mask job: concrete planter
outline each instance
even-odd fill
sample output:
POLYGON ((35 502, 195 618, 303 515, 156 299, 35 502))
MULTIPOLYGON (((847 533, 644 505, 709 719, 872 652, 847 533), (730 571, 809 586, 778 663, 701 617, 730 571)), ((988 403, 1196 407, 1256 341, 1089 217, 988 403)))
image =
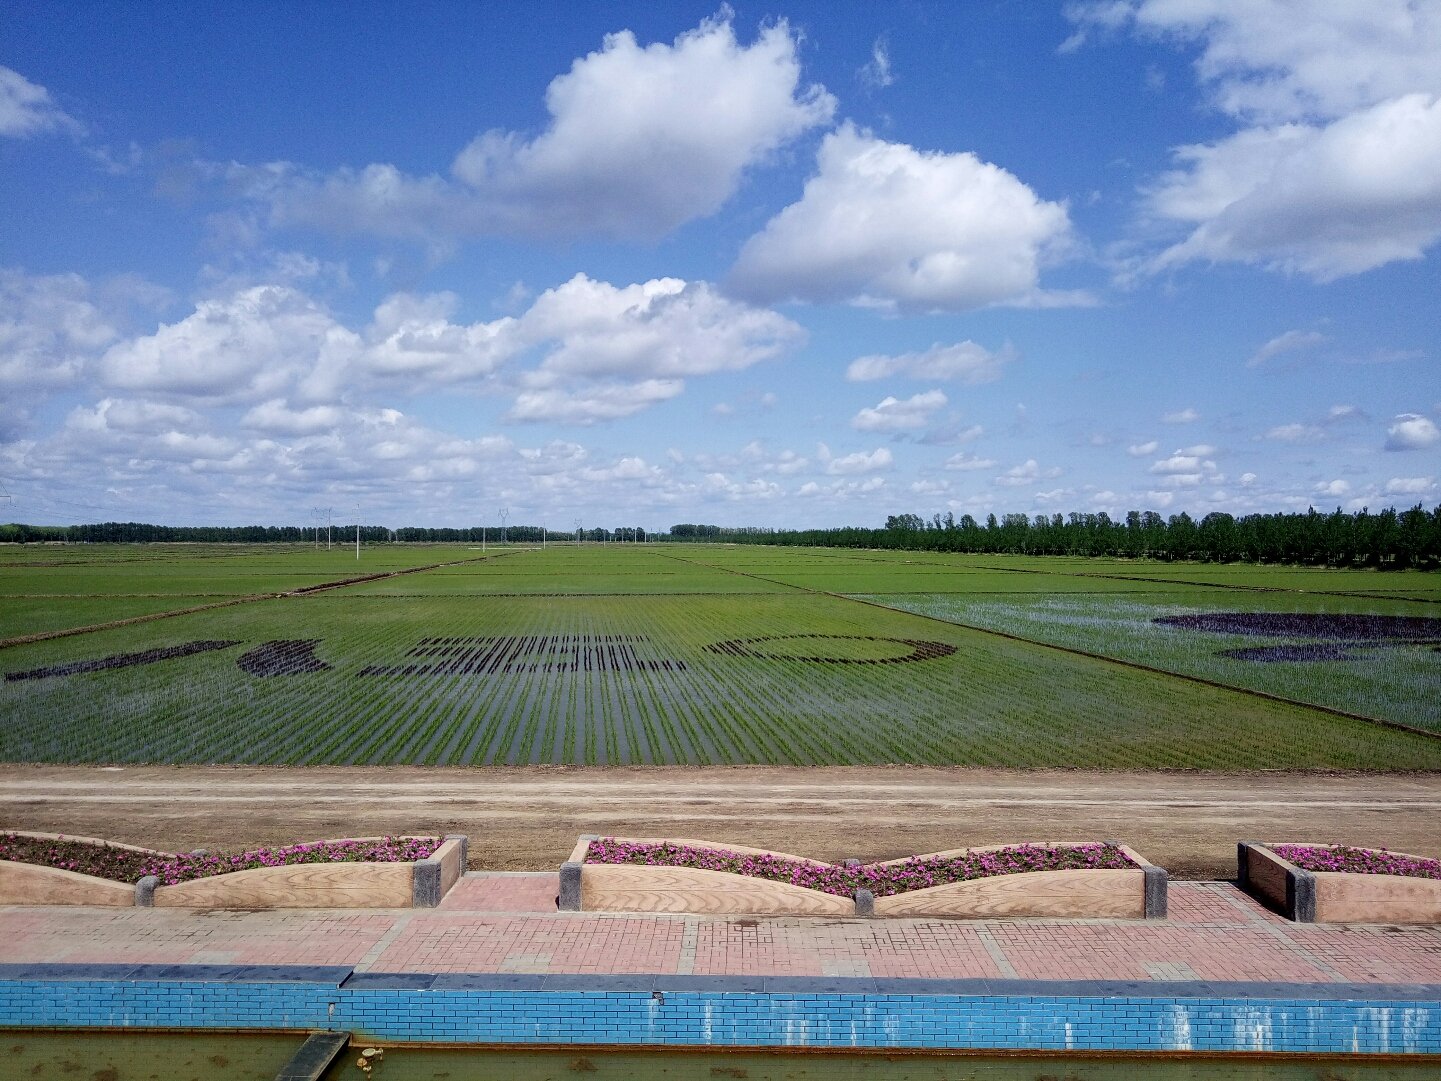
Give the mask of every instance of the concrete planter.
MULTIPOLYGON (((435 907, 465 872, 468 842, 464 835, 448 835, 432 856, 414 863, 321 863, 246 870, 163 887, 151 876, 131 885, 71 871, 0 860, 0 905, 64 905, 170 907, 214 909, 435 907)), ((144 852, 155 851, 86 838, 68 838, 144 852)), ((49 838, 57 835, 32 833, 23 835, 49 838)))
MULTIPOLYGON (((686 913, 713 915, 857 915, 854 899, 784 883, 770 881, 719 871, 677 867, 659 867, 625 864, 584 864, 585 856, 595 835, 582 836, 561 871, 560 909, 570 911, 616 911, 686 913)), ((655 843, 662 841, 756 855, 768 854, 817 864, 802 857, 693 839, 628 839, 655 843)))
MULTIPOLYGON (((1139 866, 1122 870, 1064 870, 1015 873, 955 883, 878 898, 863 889, 848 897, 722 871, 623 864, 586 864, 585 859, 594 835, 583 836, 562 868, 559 907, 564 911, 618 911, 690 913, 712 915, 803 915, 964 918, 1008 917, 1125 918, 1157 918, 1166 916, 1166 873, 1123 845, 1122 850, 1139 866)), ((799 856, 689 839, 617 838, 623 840, 717 848, 749 855, 771 855, 822 865, 799 856)), ((956 856, 968 850, 959 849, 933 855, 956 856)))
MULTIPOLYGON (((135 886, 78 872, 20 862, 0 860, 0 905, 71 905, 129 907, 135 904, 135 886)), ((63 835, 64 840, 85 842, 165 857, 173 854, 100 839, 63 835)), ((26 831, 5 831, 16 836, 53 840, 63 839, 61 835, 26 831)))
POLYGON ((465 871, 468 840, 464 835, 449 835, 431 857, 412 863, 348 862, 302 864, 279 867, 256 868, 164 886, 151 877, 136 884, 136 903, 141 906, 244 910, 283 908, 386 908, 435 907, 465 871))
MULTIPOLYGON (((875 917, 997 918, 1164 918, 1167 913, 1167 873, 1122 844, 1120 850, 1138 866, 1125 869, 1073 869, 1023 872, 957 882, 873 899, 875 917)), ((969 850, 950 850, 933 856, 959 856, 969 850)), ((1081 842, 1037 842, 1047 846, 1070 846, 1081 842)), ((1007 846, 973 847, 972 852, 994 851, 1007 846)))
MULTIPOLYGON (((1414 924, 1441 923, 1441 880, 1396 875, 1306 871, 1281 857, 1267 844, 1241 841, 1238 845, 1238 882, 1242 889, 1290 919, 1298 922, 1414 924)), ((1321 848, 1334 847, 1303 842, 1287 842, 1321 848)))

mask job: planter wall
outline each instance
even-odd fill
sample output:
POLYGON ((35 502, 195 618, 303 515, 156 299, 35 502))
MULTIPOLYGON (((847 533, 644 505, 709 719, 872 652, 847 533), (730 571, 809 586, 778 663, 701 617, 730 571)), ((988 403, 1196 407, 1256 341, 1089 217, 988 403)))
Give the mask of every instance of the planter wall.
POLYGON ((0 861, 0 905, 74 905, 127 907, 135 905, 135 886, 67 870, 11 861, 0 861))
MULTIPOLYGON (((997 918, 1001 917, 1054 918, 1165 918, 1167 910, 1167 874, 1123 844, 1120 850, 1139 866, 1127 869, 1079 869, 1023 872, 947 884, 874 899, 874 914, 879 917, 997 918)), ((969 851, 993 851, 1010 845, 977 847, 969 851)), ((967 849, 933 854, 941 857, 962 855, 967 849)), ((1037 842, 1049 846, 1075 845, 1080 842, 1037 842)))
MULTIPOLYGON (((573 911, 616 911, 751 915, 814 915, 855 916, 855 900, 843 897, 785 883, 769 881, 725 872, 681 867, 657 867, 627 864, 584 864, 585 855, 594 836, 582 836, 561 872, 560 908, 573 911)), ((720 848, 745 854, 768 854, 814 863, 801 857, 699 840, 670 838, 666 839, 631 839, 655 843, 661 840, 696 847, 720 848)))
POLYGON ((281 908, 388 908, 435 907, 464 871, 468 841, 464 835, 449 835, 431 857, 414 863, 335 862, 249 869, 166 886, 155 884, 153 879, 144 879, 136 886, 137 904, 142 906, 245 910, 281 908))
MULTIPOLYGON (((1115 918, 1158 918, 1166 916, 1166 873, 1123 845, 1122 850, 1139 866, 1121 870, 1065 870, 1016 873, 944 885, 878 898, 861 889, 853 898, 721 871, 625 864, 586 864, 584 860, 594 835, 583 836, 561 869, 560 909, 568 911, 620 911, 689 913, 713 915, 806 915, 963 918, 1018 917, 1115 918)), ((769 854, 816 864, 801 857, 697 840, 617 838, 618 840, 674 843, 696 847, 720 848, 744 854, 769 854)), ((954 850, 933 855, 958 856, 967 850, 954 850)))
MULTIPOLYGON (((253 869, 162 887, 151 877, 132 885, 66 870, 0 860, 0 905, 30 905, 149 906, 215 909, 435 907, 465 872, 468 844, 465 835, 449 835, 431 857, 414 863, 324 863, 253 869)), ((122 845, 111 846, 146 852, 155 851, 122 845)), ((57 835, 28 833, 23 835, 50 838, 57 835)))
MULTIPOLYGON (((1441 923, 1441 880, 1392 875, 1307 871, 1280 857, 1268 844, 1241 841, 1238 845, 1238 882, 1242 889, 1288 918, 1300 922, 1411 923, 1441 923)), ((1321 848, 1332 847, 1301 842, 1287 842, 1321 848)))
MULTIPOLYGON (((126 907, 135 905, 135 889, 133 885, 72 871, 19 862, 0 860, 0 905, 73 905, 126 907)), ((64 840, 87 842, 137 852, 165 856, 173 854, 100 839, 63 835, 64 840)), ((7 834, 50 840, 62 840, 62 835, 39 832, 7 830, 7 834)))

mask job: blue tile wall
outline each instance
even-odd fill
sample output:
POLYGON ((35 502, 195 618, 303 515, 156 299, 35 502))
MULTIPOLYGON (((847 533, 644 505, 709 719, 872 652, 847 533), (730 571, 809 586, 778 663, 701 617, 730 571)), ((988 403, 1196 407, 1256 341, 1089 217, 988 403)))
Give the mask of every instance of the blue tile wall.
POLYGON ((1167 1051, 1280 1051, 1441 1055, 1441 987, 1340 985, 1072 984, 971 981, 786 980, 580 977, 349 975, 347 969, 223 969, 200 971, 161 967, 81 966, 0 966, 0 1026, 339 1029, 386 1040, 535 1044, 664 1045, 1167 1051))

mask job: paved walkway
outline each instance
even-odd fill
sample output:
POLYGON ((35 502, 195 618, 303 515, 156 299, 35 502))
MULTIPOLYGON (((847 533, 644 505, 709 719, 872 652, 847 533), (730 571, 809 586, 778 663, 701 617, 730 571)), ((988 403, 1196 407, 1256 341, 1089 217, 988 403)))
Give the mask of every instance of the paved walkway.
POLYGON ((162 909, 0 907, 0 935, 6 962, 347 965, 361 972, 596 974, 969 978, 1044 980, 1247 981, 1314 983, 1441 984, 1441 927, 1293 925, 1261 907, 1227 882, 1172 882, 1168 920, 887 920, 560 913, 553 908, 558 885, 555 873, 525 874, 468 874, 434 910, 215 912, 162 909))

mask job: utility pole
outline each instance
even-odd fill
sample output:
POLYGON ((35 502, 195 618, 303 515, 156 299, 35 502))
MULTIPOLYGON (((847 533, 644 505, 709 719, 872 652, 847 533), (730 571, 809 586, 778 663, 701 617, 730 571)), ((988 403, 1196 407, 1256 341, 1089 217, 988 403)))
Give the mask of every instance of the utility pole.
POLYGON ((356 548, 356 560, 360 561, 360 507, 358 503, 356 506, 356 536, 355 540, 356 548))

